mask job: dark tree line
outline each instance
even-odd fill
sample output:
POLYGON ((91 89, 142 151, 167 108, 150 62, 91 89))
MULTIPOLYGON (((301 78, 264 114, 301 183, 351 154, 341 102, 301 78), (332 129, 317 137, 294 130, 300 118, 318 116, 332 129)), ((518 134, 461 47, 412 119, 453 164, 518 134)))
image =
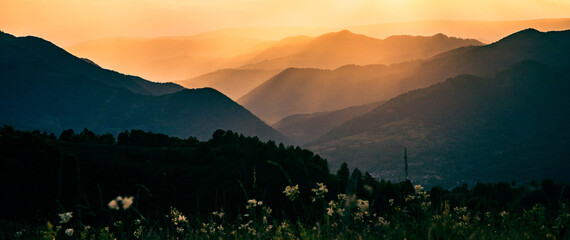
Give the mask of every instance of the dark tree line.
MULTIPOLYGON (((385 214, 393 210, 390 203, 406 205, 406 197, 414 193, 414 184, 408 180, 398 183, 375 179, 369 174, 358 169, 350 170, 346 163, 334 174, 329 172, 327 161, 308 150, 276 143, 272 141, 264 142, 255 137, 247 137, 231 131, 217 130, 209 141, 201 142, 191 137, 185 140, 139 130, 126 131, 118 135, 117 141, 107 134, 99 135, 85 129, 76 135, 72 130, 65 130, 58 139, 52 134, 16 130, 8 126, 0 127, 0 187, 3 191, 0 218, 9 220, 22 219, 41 220, 65 211, 74 211, 77 217, 85 221, 95 223, 109 211, 105 203, 117 196, 135 196, 135 207, 159 220, 172 205, 186 213, 198 216, 208 216, 211 212, 223 209, 228 216, 236 216, 247 211, 245 206, 248 199, 262 200, 275 210, 272 214, 277 218, 303 219, 310 221, 323 215, 324 205, 341 193, 368 200, 371 212, 385 214), (312 202, 312 190, 318 183, 324 183, 329 191, 321 202, 312 202), (300 196, 294 203, 283 194, 285 186, 299 185, 300 196), (300 211, 303 205, 310 211, 300 211)), ((508 183, 480 183, 470 188, 466 184, 449 190, 436 186, 429 191, 432 208, 440 208, 445 204, 453 206, 466 206, 478 212, 506 210, 515 213, 539 203, 546 207, 549 213, 555 215, 562 203, 570 202, 570 191, 566 184, 545 180, 541 184, 535 183, 528 186, 518 186, 508 183)))

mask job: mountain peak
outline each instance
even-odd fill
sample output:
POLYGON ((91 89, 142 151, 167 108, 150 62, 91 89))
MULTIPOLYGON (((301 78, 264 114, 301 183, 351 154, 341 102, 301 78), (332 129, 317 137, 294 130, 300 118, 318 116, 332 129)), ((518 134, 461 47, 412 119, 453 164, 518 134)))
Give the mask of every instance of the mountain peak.
POLYGON ((498 41, 497 43, 511 41, 521 41, 533 39, 545 33, 532 28, 528 28, 512 34, 498 41))

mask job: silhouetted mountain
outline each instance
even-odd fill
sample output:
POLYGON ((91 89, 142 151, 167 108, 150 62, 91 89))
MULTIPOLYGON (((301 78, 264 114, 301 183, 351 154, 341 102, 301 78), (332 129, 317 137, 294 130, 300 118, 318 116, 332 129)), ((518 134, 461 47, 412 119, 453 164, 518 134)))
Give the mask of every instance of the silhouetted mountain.
POLYGON ((198 88, 211 87, 223 93, 234 100, 238 99, 248 92, 279 72, 276 70, 251 70, 229 69, 220 70, 183 81, 177 82, 179 84, 187 88, 198 88))
POLYGON ((504 180, 526 181, 548 177, 569 181, 570 164, 567 160, 570 155, 570 111, 570 74, 563 68, 549 66, 533 61, 524 61, 490 77, 479 77, 471 75, 462 75, 424 89, 415 90, 394 98, 370 112, 347 122, 324 135, 312 145, 311 149, 328 158, 333 167, 345 161, 362 169, 374 172, 376 176, 388 179, 401 179, 404 175, 403 148, 408 147, 408 158, 411 180, 428 184, 442 184, 448 186, 461 182, 504 180))
POLYGON ((294 143, 300 145, 315 140, 320 136, 333 129, 339 126, 344 122, 362 115, 372 110, 382 103, 373 103, 364 105, 351 107, 335 111, 314 113, 310 114, 297 114, 289 116, 272 125, 272 127, 276 129, 289 139, 294 141, 294 143))
POLYGON ((12 125, 19 128, 48 130, 56 133, 69 128, 79 130, 86 127, 97 132, 117 133, 126 129, 134 128, 159 132, 181 137, 195 136, 202 139, 208 138, 215 129, 227 129, 252 136, 258 136, 262 139, 282 140, 282 136, 235 102, 213 89, 188 90, 174 84, 161 84, 149 82, 140 78, 124 75, 100 68, 81 59, 75 57, 45 40, 33 37, 18 38, 2 33, 0 39, 0 123, 12 125), (150 94, 164 94, 156 96, 150 94))
MULTIPOLYGON (((2 55, 3 67, 13 73, 20 71, 24 71, 28 74, 34 74, 35 71, 39 78, 41 72, 66 73, 77 76, 88 77, 92 81, 99 82, 113 87, 126 89, 135 93, 157 95, 172 93, 183 89, 181 86, 170 83, 156 83, 150 82, 138 77, 124 75, 116 72, 100 68, 90 60, 80 59, 47 41, 34 37, 25 37, 17 38, 11 35, 4 33, 0 33, 0 43, 3 50, 2 55)), ((16 80, 10 80, 10 75, 4 75, 8 77, 2 80, 15 82, 16 80)), ((8 74, 8 72, 3 72, 3 74, 8 74)))
POLYGON ((237 101, 265 121, 272 122, 293 114, 336 110, 341 108, 386 100, 408 91, 429 86, 460 74, 490 75, 513 64, 528 59, 535 60, 555 66, 566 66, 570 59, 570 31, 544 33, 530 29, 516 33, 490 45, 464 47, 440 54, 429 59, 385 66, 380 65, 360 66, 347 66, 339 68, 333 71, 308 69, 289 69, 277 75, 241 98, 237 101))
MULTIPOLYGON (((394 36, 384 39, 378 39, 358 34, 354 34, 347 30, 325 34, 308 41, 303 41, 288 49, 282 52, 283 56, 279 58, 275 55, 263 61, 256 63, 247 65, 242 68, 251 69, 285 69, 290 67, 305 68, 318 68, 333 69, 348 64, 366 65, 367 64, 389 64, 418 59, 428 58, 442 52, 464 46, 477 45, 483 45, 478 41, 470 39, 461 39, 449 37, 442 34, 438 34, 430 37, 414 36, 394 36)), ((263 52, 259 55, 264 56, 263 52)), ((258 56, 257 59, 262 58, 258 56)))
POLYGON ((398 87, 403 91, 411 90, 421 87, 426 87, 450 77, 452 77, 462 74, 489 75, 518 62, 529 59, 539 61, 554 66, 567 66, 570 61, 570 44, 567 43, 570 39, 570 30, 557 32, 540 32, 534 29, 527 29, 508 36, 497 42, 484 46, 463 48, 448 52, 435 57, 427 61, 412 72, 409 77, 401 80, 398 87))

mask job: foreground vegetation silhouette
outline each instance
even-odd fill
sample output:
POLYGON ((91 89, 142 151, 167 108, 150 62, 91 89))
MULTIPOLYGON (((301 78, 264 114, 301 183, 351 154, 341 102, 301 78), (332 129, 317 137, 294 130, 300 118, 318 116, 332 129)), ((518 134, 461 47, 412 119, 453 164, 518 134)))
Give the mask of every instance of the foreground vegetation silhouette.
POLYGON ((193 138, 182 139, 139 130, 123 131, 116 139, 110 134, 99 135, 86 129, 76 134, 73 130, 65 130, 58 136, 37 131, 20 131, 8 126, 0 127, 0 183, 3 193, 0 215, 0 238, 43 239, 304 239, 561 239, 569 239, 567 228, 570 221, 570 191, 566 184, 546 180, 526 186, 519 186, 514 183, 480 183, 470 188, 466 184, 450 190, 434 187, 428 191, 409 181, 397 183, 376 180, 368 174, 355 169, 351 172, 345 163, 334 175, 329 172, 326 160, 307 150, 245 136, 229 131, 217 130, 206 143, 193 138))

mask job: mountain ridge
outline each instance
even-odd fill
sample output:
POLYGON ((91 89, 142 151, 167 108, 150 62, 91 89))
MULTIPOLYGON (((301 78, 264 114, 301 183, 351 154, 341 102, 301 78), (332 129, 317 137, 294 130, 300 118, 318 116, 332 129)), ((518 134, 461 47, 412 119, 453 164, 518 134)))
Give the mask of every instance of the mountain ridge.
POLYGON ((286 141, 282 135, 264 123, 247 110, 216 90, 210 88, 189 90, 174 84, 160 84, 149 82, 141 78, 129 76, 103 69, 65 52, 64 50, 40 38, 17 38, 3 33, 0 37, 0 113, 0 123, 26 129, 38 129, 54 132, 60 132, 69 128, 77 130, 88 128, 95 132, 116 134, 127 129, 139 129, 167 134, 184 138, 191 136, 206 140, 217 129, 230 130, 248 135, 256 136, 264 140, 286 141), (176 86, 176 91, 169 92, 171 86, 176 86))
POLYGON ((570 132, 564 127, 570 122, 569 103, 567 93, 570 89, 570 75, 561 68, 546 65, 537 61, 524 60, 489 77, 470 75, 461 75, 422 89, 413 90, 392 99, 368 113, 350 120, 325 134, 307 146, 328 159, 332 166, 338 166, 341 162, 346 161, 387 179, 396 179, 403 176, 400 166, 404 147, 408 148, 411 179, 428 185, 437 184, 451 186, 458 181, 472 183, 491 180, 524 181, 530 179, 548 176, 568 180, 562 172, 570 170, 570 163, 555 159, 570 153, 567 147, 570 139, 570 132), (537 166, 541 166, 540 171, 530 172, 537 166))

